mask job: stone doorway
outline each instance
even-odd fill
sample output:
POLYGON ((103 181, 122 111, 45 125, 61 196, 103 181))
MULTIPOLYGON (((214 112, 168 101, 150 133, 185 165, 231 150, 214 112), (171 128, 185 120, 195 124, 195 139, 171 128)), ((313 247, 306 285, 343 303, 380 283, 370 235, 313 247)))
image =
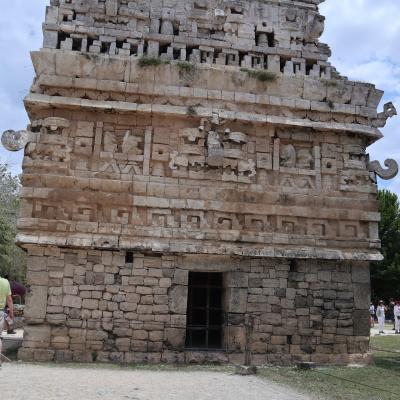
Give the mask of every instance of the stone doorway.
POLYGON ((186 348, 191 349, 216 350, 222 348, 223 338, 223 277, 222 273, 208 272, 189 272, 189 278, 187 312, 186 348))

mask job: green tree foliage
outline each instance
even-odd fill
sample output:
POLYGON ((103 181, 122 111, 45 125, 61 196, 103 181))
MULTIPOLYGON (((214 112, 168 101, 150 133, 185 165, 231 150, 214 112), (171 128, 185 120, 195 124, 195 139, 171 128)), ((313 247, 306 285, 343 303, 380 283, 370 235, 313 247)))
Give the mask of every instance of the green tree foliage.
POLYGON ((400 204, 397 195, 387 190, 380 190, 378 194, 379 210, 381 214, 381 221, 379 224, 379 234, 382 245, 381 251, 384 256, 384 260, 378 263, 372 263, 371 270, 372 296, 374 300, 382 299, 387 300, 391 298, 400 298, 400 204))
POLYGON ((12 175, 9 170, 7 165, 0 164, 0 276, 8 275, 16 280, 21 281, 25 281, 26 265, 26 257, 24 252, 14 244, 16 233, 16 227, 20 204, 19 196, 20 186, 20 182, 18 177, 12 175))

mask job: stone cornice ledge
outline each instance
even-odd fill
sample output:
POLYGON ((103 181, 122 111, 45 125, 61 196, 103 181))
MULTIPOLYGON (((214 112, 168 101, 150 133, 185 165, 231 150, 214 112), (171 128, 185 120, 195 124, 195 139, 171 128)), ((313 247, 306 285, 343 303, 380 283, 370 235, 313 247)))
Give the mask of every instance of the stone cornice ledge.
MULTIPOLYGON (((123 113, 133 112, 147 114, 154 114, 176 116, 188 116, 188 112, 187 107, 156 104, 141 104, 116 101, 101 101, 39 94, 29 93, 24 100, 29 115, 35 110, 50 107, 54 108, 83 109, 97 111, 123 113)), ((315 122, 307 119, 302 119, 276 116, 264 115, 252 113, 230 111, 219 109, 196 107, 196 117, 205 118, 212 117, 213 113, 218 113, 220 117, 227 120, 257 123, 262 123, 319 130, 327 130, 339 132, 349 132, 364 135, 373 139, 377 140, 383 137, 382 133, 376 128, 356 124, 315 122)))
POLYGON ((380 261, 384 258, 379 251, 364 249, 349 251, 337 249, 322 249, 303 246, 299 247, 293 246, 290 248, 278 246, 264 246, 254 247, 245 245, 241 246, 236 244, 215 245, 211 243, 201 243, 197 244, 192 241, 172 240, 165 239, 163 240, 120 238, 116 241, 114 236, 76 234, 72 234, 67 237, 63 236, 49 236, 45 234, 33 235, 19 233, 16 239, 16 243, 21 246, 34 244, 48 246, 56 246, 74 248, 86 248, 110 250, 123 250, 146 251, 175 253, 198 254, 230 255, 232 256, 282 258, 313 259, 338 260, 367 261, 380 261))

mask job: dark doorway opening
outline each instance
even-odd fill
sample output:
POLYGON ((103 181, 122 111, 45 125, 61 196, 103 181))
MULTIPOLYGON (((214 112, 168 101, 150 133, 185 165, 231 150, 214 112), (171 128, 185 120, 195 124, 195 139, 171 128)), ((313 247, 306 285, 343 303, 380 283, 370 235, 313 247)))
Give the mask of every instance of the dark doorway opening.
POLYGON ((222 345, 223 323, 222 292, 223 294, 222 273, 189 272, 188 304, 187 311, 186 347, 196 349, 221 349, 222 345))

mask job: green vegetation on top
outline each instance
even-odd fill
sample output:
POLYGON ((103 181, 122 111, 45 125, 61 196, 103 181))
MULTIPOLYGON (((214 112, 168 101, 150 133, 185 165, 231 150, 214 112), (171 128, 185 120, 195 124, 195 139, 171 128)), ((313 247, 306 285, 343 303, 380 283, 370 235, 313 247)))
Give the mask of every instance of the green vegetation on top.
POLYGON ((177 65, 181 71, 186 73, 189 74, 193 73, 194 72, 196 67, 194 63, 183 61, 179 61, 177 64, 177 65))
POLYGON ((159 66, 165 64, 169 64, 169 61, 160 59, 161 58, 148 57, 144 56, 138 59, 138 66, 141 68, 152 66, 159 66))
POLYGON ((275 73, 268 71, 249 69, 245 68, 241 68, 240 71, 246 73, 251 77, 256 79, 262 82, 272 82, 276 80, 277 79, 277 75, 275 73))
POLYGON ((337 87, 338 83, 338 81, 334 79, 329 79, 331 80, 325 79, 321 79, 321 82, 325 84, 325 86, 330 87, 337 87))
POLYGON ((187 112, 185 113, 189 116, 196 116, 197 114, 197 112, 194 106, 193 107, 192 105, 187 107, 187 112))

